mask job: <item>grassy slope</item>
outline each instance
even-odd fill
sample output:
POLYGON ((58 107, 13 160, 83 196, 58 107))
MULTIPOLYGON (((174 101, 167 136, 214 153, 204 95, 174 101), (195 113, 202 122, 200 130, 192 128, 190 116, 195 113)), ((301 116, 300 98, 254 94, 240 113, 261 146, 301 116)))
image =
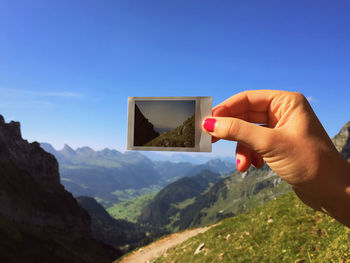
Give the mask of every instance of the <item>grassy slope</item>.
POLYGON ((146 144, 143 146, 162 147, 195 147, 195 117, 194 115, 189 118, 181 125, 173 130, 170 131, 163 134, 162 134, 146 144), (183 131, 185 127, 186 131, 184 133, 183 131))
POLYGON ((329 217, 306 206, 292 192, 274 200, 261 207, 255 208, 251 212, 242 214, 236 217, 223 220, 221 224, 204 233, 192 238, 168 251, 166 255, 156 260, 157 263, 162 262, 349 262, 350 258, 350 230, 329 217), (201 243, 205 243, 204 249, 198 254, 194 256, 194 252, 201 243))
POLYGON ((283 181, 275 187, 269 187, 264 189, 256 194, 249 197, 241 196, 237 199, 237 192, 229 191, 226 198, 220 197, 215 203, 214 205, 209 208, 206 208, 201 211, 206 215, 202 217, 200 227, 215 222, 215 218, 219 218, 218 215, 218 211, 228 212, 232 212, 235 214, 240 214, 242 210, 244 211, 248 211, 255 207, 263 205, 267 202, 273 199, 274 197, 291 191, 290 185, 283 181))
POLYGON ((175 205, 182 208, 172 220, 168 228, 174 231, 182 230, 191 227, 197 227, 215 223, 225 218, 234 216, 250 210, 255 207, 263 205, 277 196, 291 191, 290 187, 286 182, 274 183, 279 177, 266 168, 264 169, 250 169, 243 178, 241 173, 237 172, 216 184, 204 194, 195 198, 195 200, 186 200, 175 205))
POLYGON ((152 193, 147 194, 140 196, 138 196, 129 200, 124 201, 116 204, 111 207, 110 206, 107 210, 110 215, 116 219, 124 219, 131 222, 136 222, 137 217, 141 214, 142 209, 152 200, 157 193, 158 192, 154 192, 152 193))

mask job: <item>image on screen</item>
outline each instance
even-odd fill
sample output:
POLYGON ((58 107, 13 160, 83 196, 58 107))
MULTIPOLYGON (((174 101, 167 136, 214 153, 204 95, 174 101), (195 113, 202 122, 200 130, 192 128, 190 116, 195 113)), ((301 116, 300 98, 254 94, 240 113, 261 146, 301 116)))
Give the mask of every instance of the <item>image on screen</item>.
POLYGON ((195 147, 195 120, 196 104, 195 100, 141 100, 135 101, 134 122, 134 146, 157 147, 174 147, 191 148, 195 147))

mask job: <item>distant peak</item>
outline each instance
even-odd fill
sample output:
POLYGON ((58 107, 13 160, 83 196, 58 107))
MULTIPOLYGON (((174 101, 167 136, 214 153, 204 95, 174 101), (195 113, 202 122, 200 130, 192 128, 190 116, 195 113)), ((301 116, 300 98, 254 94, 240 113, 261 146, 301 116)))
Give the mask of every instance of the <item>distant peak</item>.
POLYGON ((46 151, 50 153, 54 154, 56 153, 56 149, 49 143, 41 142, 39 143, 41 148, 42 148, 46 151))
POLYGON ((64 145, 63 149, 72 150, 73 150, 68 144, 64 144, 64 145))
POLYGON ((83 146, 85 147, 81 147, 76 150, 78 151, 95 151, 93 149, 87 146, 83 146))
POLYGON ((344 125, 340 131, 332 140, 334 144, 337 149, 346 160, 349 159, 350 159, 350 121, 344 125))
POLYGON ((103 149, 102 152, 111 152, 112 150, 107 147, 103 149))
POLYGON ((68 145, 66 144, 65 143, 63 148, 60 152, 63 154, 67 154, 72 155, 70 154, 75 154, 75 151, 68 145))

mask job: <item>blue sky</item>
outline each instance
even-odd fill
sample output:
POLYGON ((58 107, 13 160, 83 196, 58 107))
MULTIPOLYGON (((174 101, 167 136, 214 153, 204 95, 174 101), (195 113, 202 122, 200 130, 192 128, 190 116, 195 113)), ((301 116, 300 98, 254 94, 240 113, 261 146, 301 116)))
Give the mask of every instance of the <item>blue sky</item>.
MULTIPOLYGON (((349 108, 350 86, 350 1, 300 1, 296 0, 274 1, 253 0, 232 1, 119 1, 63 0, 57 1, 35 0, 0 0, 0 113, 8 120, 14 119, 21 122, 23 137, 31 141, 49 142, 59 149, 65 142, 73 147, 88 145, 96 149, 107 147, 124 151, 126 147, 127 96, 213 96, 214 106, 237 92, 249 89, 278 89, 300 91, 310 98, 313 107, 330 136, 334 136, 341 126, 350 120, 349 108)), ((235 151, 231 142, 219 142, 214 147, 214 154, 229 155, 235 151)))

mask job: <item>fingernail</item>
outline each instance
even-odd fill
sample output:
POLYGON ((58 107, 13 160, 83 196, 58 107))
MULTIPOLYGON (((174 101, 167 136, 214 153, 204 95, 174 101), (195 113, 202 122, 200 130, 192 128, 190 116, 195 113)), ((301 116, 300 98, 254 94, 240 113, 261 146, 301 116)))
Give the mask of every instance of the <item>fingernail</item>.
POLYGON ((209 132, 213 132, 214 130, 215 125, 216 121, 217 120, 212 118, 208 118, 204 120, 203 126, 205 130, 209 132))
POLYGON ((236 167, 238 167, 240 163, 240 159, 237 159, 236 162, 236 167))

